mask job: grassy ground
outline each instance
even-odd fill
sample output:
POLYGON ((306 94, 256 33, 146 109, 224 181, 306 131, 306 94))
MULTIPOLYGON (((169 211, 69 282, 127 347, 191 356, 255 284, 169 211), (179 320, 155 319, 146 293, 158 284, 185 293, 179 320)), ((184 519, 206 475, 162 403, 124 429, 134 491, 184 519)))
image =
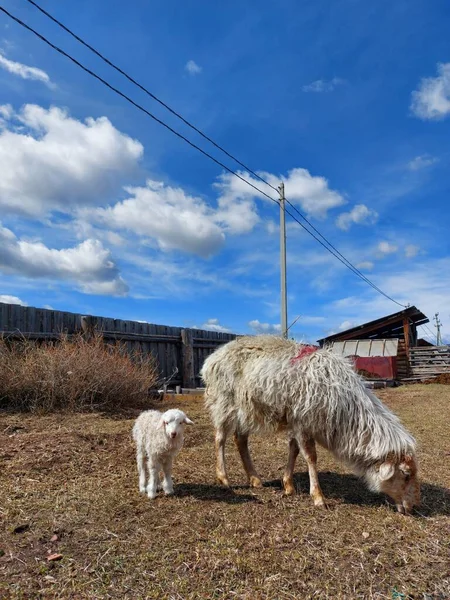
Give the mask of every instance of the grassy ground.
MULTIPOLYGON (((391 406, 420 441, 423 505, 415 518, 398 515, 384 498, 373 495, 324 452, 319 453, 320 478, 329 503, 329 511, 316 510, 310 501, 304 463, 299 459, 297 478, 298 496, 283 498, 279 479, 288 453, 284 437, 253 438, 251 447, 255 462, 267 484, 255 492, 245 487, 245 478, 231 442, 228 454, 233 490, 225 490, 214 482, 213 433, 200 398, 176 399, 176 404, 183 407, 196 424, 186 432, 186 443, 174 466, 176 497, 150 501, 139 493, 130 432, 134 413, 115 415, 89 414, 38 416, 0 413, 0 598, 148 599, 310 599, 450 599, 450 499, 445 490, 450 486, 450 386, 419 385, 381 391, 380 396, 391 406), (47 561, 49 554, 63 555, 59 560, 47 561)), ((174 406, 173 398, 162 406, 174 406)))

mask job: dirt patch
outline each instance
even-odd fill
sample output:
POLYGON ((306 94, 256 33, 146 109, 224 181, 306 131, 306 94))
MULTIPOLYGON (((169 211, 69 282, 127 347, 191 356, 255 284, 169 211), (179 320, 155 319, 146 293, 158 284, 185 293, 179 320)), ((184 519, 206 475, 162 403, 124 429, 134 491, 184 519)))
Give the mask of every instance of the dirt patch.
POLYGON ((433 383, 446 385, 450 385, 450 373, 444 373, 434 378, 423 381, 422 383, 427 384, 433 384, 433 383))
POLYGON ((379 396, 396 411, 419 441, 423 504, 416 516, 409 518, 397 514, 385 498, 373 494, 324 451, 319 452, 320 479, 330 508, 326 512, 314 508, 308 494, 308 479, 304 463, 299 459, 296 477, 297 496, 288 498, 282 495, 280 479, 288 453, 284 436, 252 437, 251 452, 266 485, 260 490, 249 489, 231 439, 227 454, 233 489, 225 489, 214 482, 213 432, 201 398, 169 396, 158 408, 181 407, 196 423, 186 433, 186 443, 174 466, 176 495, 171 498, 159 497, 153 502, 139 494, 131 430, 135 413, 59 415, 0 414, 0 599, 124 599, 185 600, 224 599, 254 600, 291 599, 371 599, 448 600, 450 596, 449 552, 450 478, 449 413, 450 387, 414 385, 380 391, 379 396))

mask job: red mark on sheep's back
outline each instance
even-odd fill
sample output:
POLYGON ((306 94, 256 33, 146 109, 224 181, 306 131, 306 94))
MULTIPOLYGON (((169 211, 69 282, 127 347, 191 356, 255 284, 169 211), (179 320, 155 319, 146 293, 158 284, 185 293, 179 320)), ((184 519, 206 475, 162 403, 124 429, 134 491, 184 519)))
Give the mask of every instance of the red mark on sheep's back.
POLYGON ((291 361, 293 363, 304 358, 304 357, 313 353, 318 350, 318 346, 308 345, 302 345, 298 353, 291 361))

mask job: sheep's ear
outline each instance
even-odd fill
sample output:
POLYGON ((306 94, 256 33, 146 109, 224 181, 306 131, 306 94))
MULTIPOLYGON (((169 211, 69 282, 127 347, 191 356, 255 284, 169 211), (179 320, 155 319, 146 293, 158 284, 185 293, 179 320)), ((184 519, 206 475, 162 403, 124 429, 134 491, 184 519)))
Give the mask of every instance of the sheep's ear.
POLYGON ((184 423, 191 425, 195 424, 194 423, 193 421, 186 416, 184 420, 184 423))
POLYGON ((160 424, 158 426, 159 429, 163 429, 165 427, 166 423, 164 419, 162 418, 161 417, 160 424))
POLYGON ((380 478, 384 481, 389 479, 393 476, 395 472, 395 468, 393 464, 389 462, 385 462, 380 466, 379 470, 379 474, 380 478))

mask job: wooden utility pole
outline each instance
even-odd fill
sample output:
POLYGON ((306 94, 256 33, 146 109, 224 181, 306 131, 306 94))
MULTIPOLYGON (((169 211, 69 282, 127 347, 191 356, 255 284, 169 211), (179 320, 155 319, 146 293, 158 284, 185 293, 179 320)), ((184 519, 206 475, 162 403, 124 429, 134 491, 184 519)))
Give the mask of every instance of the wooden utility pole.
POLYGON ((280 264, 281 286, 280 300, 281 318, 281 328, 282 336, 286 338, 288 334, 287 313, 287 288, 286 265, 286 236, 285 213, 285 206, 284 183, 280 183, 278 189, 280 196, 280 264))

